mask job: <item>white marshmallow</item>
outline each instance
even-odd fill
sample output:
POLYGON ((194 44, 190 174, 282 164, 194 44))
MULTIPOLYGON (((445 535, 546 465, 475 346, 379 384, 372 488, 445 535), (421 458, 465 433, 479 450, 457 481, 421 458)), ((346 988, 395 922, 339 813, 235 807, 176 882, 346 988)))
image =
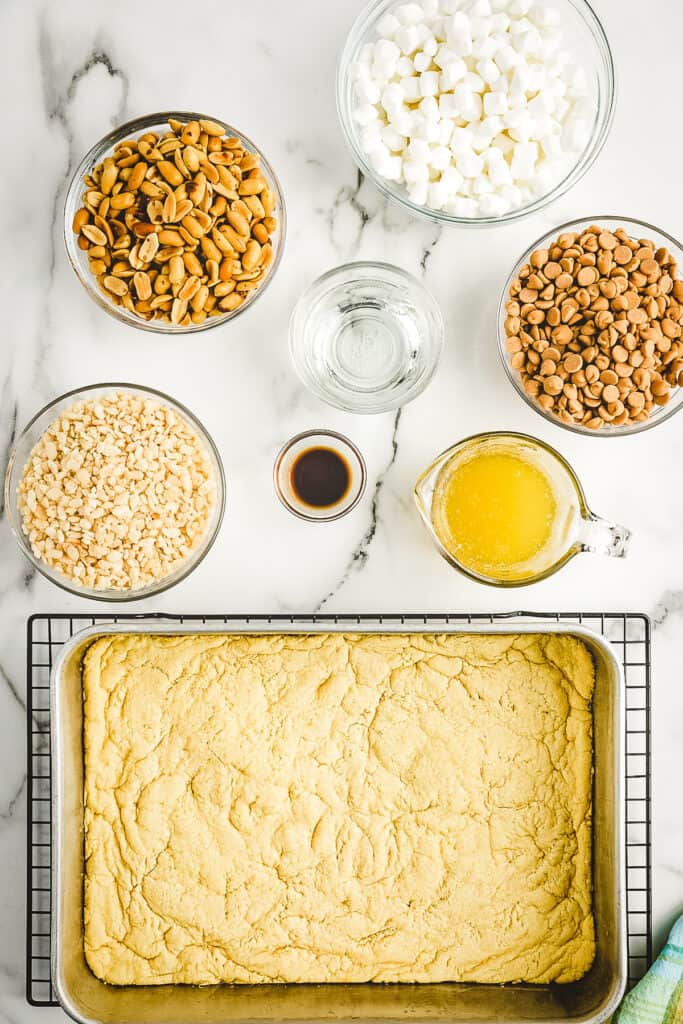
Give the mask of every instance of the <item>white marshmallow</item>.
POLYGON ((453 88, 458 82, 463 80, 467 74, 467 66, 463 60, 459 58, 455 58, 452 62, 447 63, 441 72, 440 81, 440 86, 442 91, 447 91, 453 88))
POLYGON ((398 132, 390 123, 381 129, 381 139, 390 151, 402 153, 406 146, 408 137, 398 132))
POLYGON ((420 99, 421 95, 420 80, 418 76, 413 76, 415 77, 402 78, 399 83, 404 95, 405 102, 414 102, 420 99))
POLYGON ((387 11, 378 21, 376 27, 377 36, 387 39, 391 39, 401 24, 399 20, 392 14, 387 11))
POLYGON ((415 69, 418 73, 426 72, 432 64, 432 58, 424 53, 423 51, 418 51, 413 58, 413 62, 415 69))
POLYGON ((411 77, 415 74, 415 68, 412 61, 409 57, 402 55, 398 60, 396 66, 396 73, 400 78, 411 77))
POLYGON ((463 150, 457 154, 455 161, 455 165, 458 171, 466 178, 474 178, 478 177, 482 174, 484 167, 484 162, 481 156, 476 153, 472 150, 468 151, 463 150))
POLYGON ((434 181, 428 187, 428 192, 427 205, 431 208, 437 210, 441 210, 449 197, 448 191, 441 181, 434 181))
POLYGON ((508 101, 505 93, 499 92, 489 92, 484 97, 483 104, 486 115, 504 115, 508 110, 508 101))
POLYGON ((358 60, 351 65, 349 73, 351 80, 355 82, 368 81, 371 77, 370 64, 367 62, 358 60))
POLYGON ((479 60, 476 66, 476 70, 481 79, 488 85, 493 85, 501 76, 500 70, 495 62, 490 56, 486 58, 479 60))
POLYGON ((447 146, 450 142, 454 128, 453 120, 449 118, 443 118, 439 123, 439 137, 437 141, 439 145, 447 146))
POLYGON ((396 63, 400 55, 400 50, 397 44, 393 40, 387 39, 380 39, 375 43, 373 57, 373 62, 377 64, 386 63, 396 63))
POLYGON ((438 99, 440 117, 445 118, 455 118, 459 116, 460 112, 460 106, 453 93, 442 93, 438 99))
POLYGON ((373 152, 383 141, 380 121, 374 121, 362 129, 360 133, 360 139, 361 147, 366 154, 373 152))
POLYGON ((423 71, 420 77, 420 90, 423 97, 433 97, 437 95, 439 91, 439 72, 433 71, 423 71))
POLYGON ((425 13, 419 3, 405 3, 395 9, 394 14, 403 26, 407 25, 412 26, 421 22, 425 13))
POLYGON ((452 213, 456 216, 469 219, 474 218, 478 215, 480 207, 479 202, 470 198, 459 197, 454 200, 452 213))
POLYGON ((426 96, 419 102, 419 113, 425 118, 429 120, 438 120, 440 115, 439 113, 438 102, 434 96, 426 96))
POLYGON ((517 66, 522 63, 521 57, 508 42, 495 52, 495 61, 501 72, 505 74, 517 66))
POLYGON ((560 158, 564 152, 563 147, 561 134, 544 134, 539 139, 540 146, 546 158, 550 160, 555 160, 560 158))
POLYGON ((410 184, 421 182, 428 182, 429 178, 429 169, 427 164, 411 160, 403 160, 403 174, 406 182, 410 184))
POLYGON ((441 174, 441 181, 444 186, 451 195, 456 194, 464 183, 464 178, 454 165, 449 165, 441 174))
POLYGON ((469 103, 461 108, 461 114, 462 118, 468 121, 476 121, 482 119, 483 109, 483 104, 481 95, 477 93, 472 93, 469 103))
POLYGON ((380 100, 381 91, 376 82, 370 79, 366 80, 364 79, 356 83, 356 91, 360 100, 364 103, 376 104, 380 100))
POLYGON ((492 14, 490 23, 491 25, 491 32, 494 37, 499 33, 505 33, 509 27, 510 23, 510 17, 503 11, 492 14))
POLYGON ((487 175, 480 175, 473 180, 472 187, 472 193, 476 196, 480 196, 494 192, 494 186, 487 175))
POLYGON ((374 43, 368 42, 363 45, 359 54, 359 60, 363 63, 371 63, 374 55, 374 43))
POLYGON ((466 152, 471 150, 474 137, 473 130, 469 127, 455 127, 453 131, 450 146, 451 151, 456 155, 462 152, 466 152))
POLYGON ((438 171, 444 171, 450 164, 452 155, 450 149, 444 145, 438 145, 433 148, 430 155, 430 163, 432 168, 438 171))
POLYGON ((468 71, 463 81, 474 93, 483 93, 485 89, 485 83, 479 74, 473 71, 468 71))
POLYGON ((402 24, 402 26, 398 29, 394 35, 394 39, 402 54, 409 56, 417 50, 419 45, 419 34, 415 26, 411 24, 410 25, 402 24))
POLYGON ((487 36, 482 38, 473 40, 472 57, 480 60, 483 59, 492 58, 500 46, 493 36, 487 36))
POLYGON ((426 55, 433 58, 439 48, 439 44, 434 35, 430 34, 423 42, 422 47, 422 52, 426 55))
POLYGON ((389 83, 384 89, 381 95, 381 104, 386 113, 390 116, 400 111, 404 104, 405 97, 401 86, 397 83, 389 83))
MULTIPOLYGON (((434 63, 443 70, 447 65, 461 59, 456 54, 446 46, 441 45, 434 56, 434 63)), ((465 66, 465 72, 467 69, 465 66)))
POLYGON ((488 170, 489 179, 497 190, 505 185, 512 184, 512 174, 511 169, 500 150, 494 148, 494 152, 500 153, 500 161, 489 163, 488 170))
POLYGON ((420 163, 427 165, 430 159, 431 151, 430 145, 424 139, 413 139, 406 148, 405 153, 407 158, 413 162, 420 163))
POLYGON ((378 114, 376 108, 372 105, 366 103, 355 108, 353 112, 353 116, 356 123, 362 126, 366 126, 378 119, 378 114))
POLYGON ((522 192, 518 186, 514 185, 509 185, 501 187, 500 192, 501 197, 509 203, 509 208, 514 209, 521 205, 523 197, 522 192))
POLYGON ((553 112, 554 117, 558 122, 562 122, 566 117, 570 109, 570 105, 568 101, 562 97, 556 100, 555 104, 555 108, 553 112))
POLYGON ((507 7, 508 13, 516 17, 523 17, 528 13, 532 5, 532 0, 509 0, 507 7))
POLYGON ((528 111, 534 118, 539 119, 543 118, 554 111, 555 105, 554 98, 546 92, 539 92, 528 102, 527 107, 528 111))
POLYGON ((479 202, 479 211, 480 215, 488 217, 500 217, 510 210, 510 203, 498 194, 482 195, 479 202))
POLYGON ((385 169, 384 176, 393 181, 398 181, 402 180, 402 172, 403 162, 400 156, 396 155, 392 155, 385 163, 385 169))
POLYGON ((535 3, 529 11, 529 18, 538 26, 543 28, 554 27, 560 24, 561 18, 558 10, 554 7, 548 6, 544 3, 535 3))
POLYGON ((538 154, 538 145, 534 142, 520 142, 515 145, 512 157, 511 166, 512 179, 525 181, 530 179, 534 176, 538 154))
POLYGON ((470 17, 478 17, 482 18, 491 16, 493 12, 491 7, 490 0, 473 0, 469 10, 470 17))
POLYGON ((514 148, 514 141, 507 135, 501 133, 494 138, 491 145, 499 150, 506 157, 514 148))
POLYGON ((436 143, 439 137, 440 125, 439 121, 428 119, 418 115, 413 130, 413 135, 430 143, 436 143))
POLYGON ((415 117, 414 113, 406 108, 402 108, 398 113, 389 116, 389 126, 402 135, 408 137, 412 134, 415 124, 415 117))

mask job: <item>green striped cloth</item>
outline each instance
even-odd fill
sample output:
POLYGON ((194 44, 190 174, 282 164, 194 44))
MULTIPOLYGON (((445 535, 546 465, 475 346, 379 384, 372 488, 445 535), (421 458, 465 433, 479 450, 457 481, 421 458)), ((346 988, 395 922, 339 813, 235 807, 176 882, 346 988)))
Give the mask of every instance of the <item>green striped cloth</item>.
POLYGON ((625 998, 614 1020, 615 1024, 683 1024, 683 916, 681 916, 673 927, 666 945, 657 959, 644 977, 625 998))

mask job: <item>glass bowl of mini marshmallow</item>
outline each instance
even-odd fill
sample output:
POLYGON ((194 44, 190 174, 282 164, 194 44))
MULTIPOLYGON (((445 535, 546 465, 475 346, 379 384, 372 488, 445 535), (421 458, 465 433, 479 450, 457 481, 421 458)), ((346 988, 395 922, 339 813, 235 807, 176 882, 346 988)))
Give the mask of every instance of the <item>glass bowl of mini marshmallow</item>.
POLYGON ((357 165, 382 193, 413 214, 441 222, 463 225, 490 225, 515 220, 542 209, 577 183, 596 160, 611 128, 615 99, 615 75, 611 52, 603 27, 586 0, 372 0, 355 21, 341 55, 337 77, 337 107, 343 130, 357 165))

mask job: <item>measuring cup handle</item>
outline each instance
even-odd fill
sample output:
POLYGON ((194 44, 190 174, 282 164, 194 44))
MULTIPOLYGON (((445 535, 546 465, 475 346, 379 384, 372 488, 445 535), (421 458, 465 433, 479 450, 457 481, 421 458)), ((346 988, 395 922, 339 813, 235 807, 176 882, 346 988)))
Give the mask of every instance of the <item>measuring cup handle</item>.
POLYGON ((579 537, 579 542, 583 551, 605 555, 610 557, 623 558, 627 553, 631 538, 631 531, 625 527, 599 517, 591 512, 583 521, 583 525, 579 537))

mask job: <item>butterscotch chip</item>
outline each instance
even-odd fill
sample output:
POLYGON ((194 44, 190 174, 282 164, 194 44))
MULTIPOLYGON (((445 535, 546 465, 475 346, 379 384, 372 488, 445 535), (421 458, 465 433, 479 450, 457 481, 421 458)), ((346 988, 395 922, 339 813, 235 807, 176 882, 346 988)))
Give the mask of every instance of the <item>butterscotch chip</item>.
POLYGON ((633 253, 629 246, 625 245, 618 245, 614 251, 614 258, 617 264, 624 265, 630 262, 633 257, 633 253))
POLYGON ((564 368, 570 373, 575 373, 580 370, 583 365, 583 359, 578 353, 569 353, 564 360, 564 368))
POLYGON ((602 248, 609 251, 617 248, 618 242, 614 235, 609 232, 601 232, 598 239, 599 244, 602 248))
POLYGON ((562 272, 562 268, 558 262, 550 261, 544 266, 543 271, 546 277, 550 280, 556 279, 562 272))

